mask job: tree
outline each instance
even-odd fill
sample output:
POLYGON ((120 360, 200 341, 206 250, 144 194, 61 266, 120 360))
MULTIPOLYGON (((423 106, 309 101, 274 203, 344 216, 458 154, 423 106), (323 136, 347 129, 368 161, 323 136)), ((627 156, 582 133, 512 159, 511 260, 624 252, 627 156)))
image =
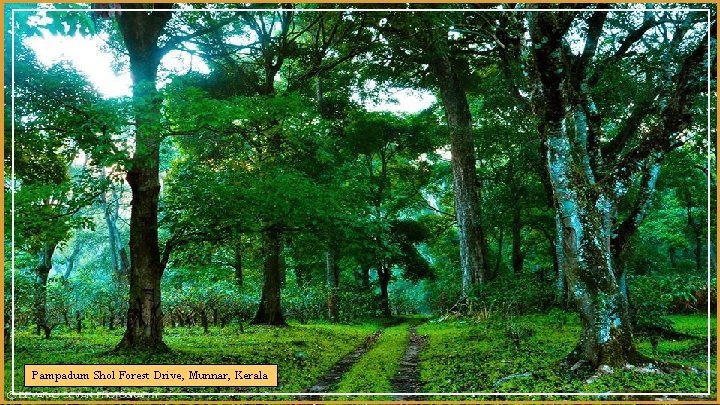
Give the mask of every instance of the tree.
MULTIPOLYGON (((39 332, 49 338, 54 325, 49 322, 47 315, 47 288, 54 254, 59 244, 67 240, 73 230, 90 225, 82 210, 89 206, 104 190, 106 182, 87 176, 91 170, 86 163, 80 165, 73 162, 82 151, 99 162, 115 152, 106 133, 97 136, 102 127, 114 128, 117 121, 111 112, 114 108, 113 102, 104 102, 92 88, 86 79, 66 66, 58 65, 47 68, 40 65, 22 41, 31 34, 26 21, 19 17, 14 27, 16 56, 14 69, 5 69, 14 72, 15 94, 15 121, 6 113, 6 133, 11 133, 14 125, 15 145, 10 145, 11 137, 6 137, 5 158, 6 166, 10 167, 11 151, 15 149, 15 178, 6 177, 5 190, 15 195, 15 212, 6 204, 6 217, 14 216, 16 227, 16 245, 18 249, 32 252, 38 260, 33 270, 35 277, 34 300, 35 321, 39 332), (44 77, 42 84, 36 82, 37 77, 44 77)), ((10 96, 8 85, 5 96, 10 96)))
MULTIPOLYGON (((219 130, 233 139, 237 154, 234 158, 220 153, 227 162, 243 157, 249 161, 248 169, 264 176, 288 169, 289 173, 300 175, 300 184, 306 184, 304 176, 311 177, 310 183, 322 183, 326 181, 323 169, 330 167, 333 155, 323 144, 316 152, 297 142, 299 132, 293 127, 298 124, 284 116, 289 112, 308 119, 318 113, 307 114, 304 107, 297 103, 300 98, 325 92, 320 78, 314 92, 308 81, 318 75, 327 76, 331 70, 348 61, 366 47, 360 43, 347 43, 347 37, 353 34, 363 34, 364 26, 363 19, 341 18, 340 14, 318 14, 298 15, 291 10, 260 12, 244 12, 240 14, 245 24, 229 27, 224 34, 197 38, 203 55, 219 55, 211 61, 215 69, 210 84, 196 83, 210 96, 236 108, 251 100, 267 108, 245 123, 207 117, 213 120, 208 129, 197 126, 193 129, 184 128, 183 133, 215 132, 219 130), (257 38, 257 43, 237 46, 227 44, 227 36, 243 34, 249 29, 257 38), (267 111, 279 113, 280 117, 267 116, 267 111), (297 154, 288 150, 290 146, 299 147, 297 154), (287 104, 290 108, 280 107, 281 102, 287 104), (320 151, 325 156, 313 156, 320 151)), ((287 224, 284 217, 275 215, 277 208, 260 205, 255 212, 261 218, 265 235, 263 239, 265 284, 254 323, 285 324, 280 304, 281 281, 284 277, 283 255, 286 233, 297 231, 287 224)), ((326 101, 328 97, 318 97, 319 112, 327 118, 337 114, 340 106, 336 99, 326 101)), ((307 131, 322 130, 310 124, 307 131)), ((246 111, 238 111, 237 117, 246 116, 246 111)), ((194 78, 188 78, 188 83, 195 83, 194 78)), ((321 137, 322 142, 327 142, 327 138, 321 137)), ((317 141, 308 145, 318 145, 317 141)))
MULTIPOLYGON (((161 266, 158 239, 158 201, 160 189, 159 178, 159 153, 162 136, 161 115, 161 98, 156 89, 157 69, 162 57, 169 49, 161 46, 158 41, 172 15, 170 3, 150 7, 150 12, 122 12, 116 19, 128 53, 133 84, 133 103, 135 123, 135 152, 129 165, 127 179, 132 191, 130 234, 130 292, 125 334, 118 347, 134 349, 168 350, 162 338, 163 320, 161 305, 160 282, 163 271, 161 266)), ((146 8, 144 3, 127 3, 122 6, 128 9, 146 8)))
POLYGON ((281 98, 265 96, 237 97, 230 100, 212 100, 204 93, 185 89, 176 97, 171 95, 168 108, 175 131, 193 133, 192 137, 178 137, 178 143, 183 154, 194 157, 190 160, 177 162, 169 175, 168 197, 166 203, 169 214, 178 238, 192 240, 194 235, 219 244, 237 240, 243 235, 261 235, 264 282, 263 287, 265 299, 261 301, 256 314, 264 318, 261 323, 284 324, 280 298, 284 249, 274 240, 284 234, 289 238, 296 233, 321 232, 332 227, 328 224, 336 220, 342 189, 333 189, 321 178, 315 176, 329 163, 325 159, 333 154, 327 149, 327 127, 305 98, 288 94, 281 98), (205 165, 191 164, 195 161, 207 161, 205 165))
POLYGON ((363 183, 368 187, 366 200, 368 204, 366 211, 367 222, 365 252, 361 254, 361 263, 376 270, 380 289, 380 305, 383 315, 391 316, 388 288, 394 267, 400 267, 411 273, 416 270, 419 279, 430 275, 429 266, 412 245, 428 239, 423 228, 414 222, 401 221, 403 211, 419 203, 418 191, 427 179, 427 166, 413 162, 423 151, 432 150, 433 139, 423 126, 422 120, 403 120, 390 114, 374 113, 357 113, 347 127, 345 135, 350 148, 358 154, 358 159, 364 163, 363 183))
MULTIPOLYGON (((430 71, 443 106, 449 132, 453 174, 453 187, 459 237, 462 289, 462 298, 466 300, 472 287, 490 278, 490 269, 488 261, 488 250, 485 232, 480 216, 475 164, 476 160, 471 114, 467 96, 468 89, 473 83, 469 78, 467 53, 463 52, 461 44, 464 40, 450 34, 455 28, 454 24, 439 13, 435 14, 402 13, 391 16, 384 30, 393 41, 392 45, 398 48, 403 59, 410 57, 416 65, 412 69, 421 71, 423 76, 427 76, 426 70, 430 71)), ((405 63, 396 56, 392 60, 401 66, 405 63)))
POLYGON ((583 330, 580 342, 569 358, 573 362, 584 362, 596 367, 603 365, 614 367, 648 361, 635 349, 630 322, 627 298, 622 292, 624 268, 615 267, 614 256, 620 239, 630 232, 625 226, 637 226, 637 217, 628 218, 615 229, 618 201, 625 196, 635 174, 650 176, 641 182, 645 195, 650 195, 654 184, 652 168, 655 163, 683 143, 683 134, 693 122, 692 100, 706 87, 704 67, 708 40, 715 35, 716 27, 703 27, 704 18, 692 13, 672 12, 657 18, 652 12, 641 15, 614 14, 603 11, 530 13, 528 19, 531 41, 533 105, 542 139, 548 150, 546 163, 561 222, 564 269, 568 284, 581 316, 583 330), (673 40, 651 47, 634 53, 662 64, 670 57, 679 62, 670 64, 662 80, 654 81, 655 73, 639 68, 648 81, 639 81, 640 90, 635 96, 634 106, 617 131, 609 130, 604 122, 616 113, 615 106, 597 106, 593 100, 608 67, 621 65, 628 69, 633 57, 629 50, 635 43, 653 35, 651 28, 658 26, 673 34, 673 40), (566 39, 570 32, 583 34, 585 43, 581 52, 571 50, 566 39), (611 23, 622 26, 626 33, 624 39, 603 29, 611 23), (601 46, 606 41, 619 44, 612 47, 601 46), (583 21, 586 28, 580 28, 578 21, 583 21), (707 28, 711 34, 701 35, 707 28))
POLYGON ((107 193, 103 193, 101 196, 105 221, 108 228, 108 240, 110 247, 110 252, 112 265, 113 279, 119 283, 125 281, 126 283, 129 270, 129 264, 126 250, 118 228, 118 221, 120 217, 119 211, 121 203, 122 192, 118 193, 114 185, 111 184, 109 188, 109 199, 107 193))

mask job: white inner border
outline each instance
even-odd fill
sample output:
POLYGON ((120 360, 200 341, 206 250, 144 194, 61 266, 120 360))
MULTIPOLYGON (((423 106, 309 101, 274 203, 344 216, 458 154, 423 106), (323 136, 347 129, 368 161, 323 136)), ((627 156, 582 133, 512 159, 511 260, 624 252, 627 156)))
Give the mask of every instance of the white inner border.
MULTIPOLYGON (((14 217, 15 209, 15 89, 15 40, 15 12, 91 12, 97 9, 86 9, 13 9, 11 18, 12 24, 12 42, 11 46, 12 68, 11 118, 12 122, 11 139, 12 144, 11 159, 11 278, 12 289, 11 346, 12 379, 10 396, 20 399, 21 397, 84 396, 117 396, 126 398, 148 396, 278 396, 333 396, 354 395, 383 396, 402 395, 425 396, 441 395, 452 396, 547 396, 555 395, 576 396, 586 395, 591 396, 626 395, 649 396, 711 396, 711 325, 710 300, 708 296, 707 309, 708 328, 707 341, 708 364, 707 371, 708 392, 704 393, 620 393, 616 392, 596 393, 425 393, 231 393, 227 392, 213 393, 138 393, 134 392, 66 393, 15 392, 15 257, 14 253, 15 241, 15 227, 14 217)), ((366 12, 488 12, 581 11, 589 11, 585 9, 533 9, 529 10, 503 9, 469 10, 465 9, 357 9, 290 9, 296 12, 341 12, 345 11, 366 12)), ((707 69, 707 90, 708 94, 707 103, 708 158, 707 209, 708 241, 711 240, 710 227, 711 155, 710 124, 711 101, 710 92, 711 40, 708 36, 707 69)), ((280 9, 215 9, 171 10, 175 12, 220 12, 287 11, 281 7, 280 9)), ((671 11, 688 12, 707 12, 708 31, 711 27, 711 9, 678 8, 671 11)), ((636 9, 593 9, 593 11, 626 12, 665 11, 655 9, 640 8, 636 9)), ((709 294, 711 279, 710 258, 711 254, 708 244, 708 268, 707 277, 709 294)), ((147 12, 147 9, 124 9, 123 12, 147 12)))

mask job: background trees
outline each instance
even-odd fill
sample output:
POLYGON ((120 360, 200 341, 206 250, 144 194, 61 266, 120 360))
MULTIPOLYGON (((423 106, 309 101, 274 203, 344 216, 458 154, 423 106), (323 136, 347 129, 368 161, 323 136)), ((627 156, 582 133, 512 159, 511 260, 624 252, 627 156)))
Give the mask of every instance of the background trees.
MULTIPOLYGON (((30 266, 34 278, 33 307, 36 327, 48 338, 57 323, 48 316, 47 300, 48 282, 53 265, 53 258, 58 248, 72 237, 72 233, 94 225, 86 210, 103 191, 107 184, 106 179, 96 177, 98 163, 115 161, 117 152, 106 130, 118 125, 118 119, 104 117, 117 106, 116 102, 101 99, 84 77, 63 64, 47 68, 41 65, 22 41, 28 36, 26 22, 19 22, 14 26, 16 58, 13 69, 6 69, 6 73, 14 70, 14 78, 6 75, 6 79, 14 79, 14 95, 6 88, 6 97, 14 96, 14 116, 7 114, 6 132, 14 137, 6 137, 5 157, 6 167, 12 167, 14 177, 6 176, 5 194, 14 197, 15 211, 11 212, 10 197, 5 207, 6 217, 13 216, 16 229, 14 241, 16 247, 36 258, 31 263, 25 261, 22 267, 30 266), (45 77, 41 84, 36 81, 36 77, 45 77)), ((6 227, 6 241, 12 240, 12 227, 6 227)), ((69 270, 59 270, 59 274, 72 274, 71 265, 69 270)))
MULTIPOLYGON (((170 6, 150 8, 145 12, 117 11, 118 32, 101 20, 92 26, 122 40, 134 82, 132 100, 104 100, 72 68, 39 67, 30 52, 19 47, 16 71, 16 179, 5 190, 15 192, 18 258, 39 277, 34 323, 49 334, 44 290, 49 282, 59 290, 56 308, 67 328, 74 311, 112 329, 123 316, 127 327, 121 346, 162 348, 162 326, 219 325, 248 322, 277 325, 322 318, 337 321, 410 312, 444 313, 500 306, 511 312, 544 311, 564 304, 567 292, 578 305, 584 329, 573 359, 597 366, 639 361, 630 332, 639 315, 649 311, 633 292, 633 280, 677 273, 701 276, 715 242, 706 240, 705 178, 715 170, 705 166, 705 122, 707 43, 715 40, 703 14, 665 8, 633 12, 600 11, 590 4, 585 11, 538 12, 523 10, 376 13, 355 11, 315 12, 294 8, 229 12, 177 12, 170 6), (394 113, 371 102, 389 88, 436 92, 439 101, 424 111, 394 113), (176 73, 158 81, 162 56, 178 48, 206 62, 209 72, 176 73), (84 311, 66 304, 79 293, 87 303, 84 311), (94 267, 86 261, 93 250, 108 258, 94 267), (87 236, 82 225, 103 230, 87 236), (127 316, 116 309, 127 298, 127 316), (94 288, 109 279, 113 288, 94 288)), ((692 291, 685 301, 701 300, 702 291, 692 291)))

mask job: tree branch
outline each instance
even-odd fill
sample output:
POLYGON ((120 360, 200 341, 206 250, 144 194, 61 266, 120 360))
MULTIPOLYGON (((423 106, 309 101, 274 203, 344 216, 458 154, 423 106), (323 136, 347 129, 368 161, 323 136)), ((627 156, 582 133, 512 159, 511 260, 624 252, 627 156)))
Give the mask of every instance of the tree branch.
POLYGON ((641 39, 646 32, 652 28, 670 21, 666 19, 657 20, 646 17, 640 27, 629 33, 627 37, 622 42, 617 51, 603 61, 597 64, 594 72, 588 81, 589 86, 593 86, 597 84, 604 73, 606 69, 610 67, 619 61, 628 54, 628 50, 637 42, 641 39))
POLYGON ((602 34, 604 25, 607 15, 607 11, 595 11, 590 17, 587 22, 588 26, 588 32, 583 52, 576 62, 574 66, 575 77, 581 80, 586 77, 586 69, 590 62, 594 59, 597 49, 599 39, 602 34))
POLYGON ((195 31, 194 33, 182 36, 174 36, 163 45, 158 51, 161 56, 163 56, 172 50, 176 49, 177 46, 183 42, 189 41, 195 38, 214 32, 231 23, 238 20, 235 18, 229 18, 218 23, 202 29, 195 31))
POLYGON ((651 204, 656 189, 655 185, 660 172, 660 165, 662 161, 662 156, 655 159, 651 158, 645 163, 640 186, 640 192, 630 213, 626 219, 617 227, 617 231, 611 241, 611 245, 615 254, 622 254, 627 242, 635 233, 639 225, 644 218, 651 204))

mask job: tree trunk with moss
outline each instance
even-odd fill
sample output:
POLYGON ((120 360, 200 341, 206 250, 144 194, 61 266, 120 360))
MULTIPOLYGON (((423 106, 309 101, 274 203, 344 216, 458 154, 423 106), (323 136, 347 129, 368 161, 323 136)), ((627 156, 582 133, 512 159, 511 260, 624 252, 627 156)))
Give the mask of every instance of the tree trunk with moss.
POLYGON ((564 257, 565 273, 569 290, 579 310, 583 330, 579 344, 569 358, 573 361, 585 361, 596 367, 600 365, 621 366, 628 362, 635 362, 637 353, 634 346, 628 308, 612 266, 612 260, 610 255, 608 229, 603 226, 605 217, 610 207, 608 198, 590 190, 585 182, 571 181, 578 168, 577 163, 572 157, 567 133, 562 122, 558 121, 548 123, 547 141, 549 148, 548 168, 558 204, 563 238, 562 252, 564 257))
POLYGON ((458 228, 462 277, 462 297, 467 298, 473 286, 486 281, 489 275, 488 255, 484 232, 480 219, 480 211, 476 181, 475 155, 470 108, 455 65, 448 53, 442 53, 431 60, 432 71, 436 76, 450 134, 451 158, 453 173, 453 187, 455 207, 458 228))
POLYGON ((574 18, 567 14, 538 13, 531 18, 531 37, 534 43, 533 52, 537 85, 542 89, 541 96, 536 96, 533 106, 541 121, 539 129, 547 150, 546 163, 558 215, 558 233, 562 246, 563 268, 569 291, 579 310, 582 327, 580 341, 569 357, 570 362, 584 362, 596 367, 603 365, 615 367, 637 362, 641 357, 635 349, 627 304, 620 289, 612 263, 610 240, 615 201, 604 188, 595 183, 588 148, 588 118, 585 110, 572 104, 568 101, 561 47, 562 37, 574 18))
MULTIPOLYGON (((628 238, 640 222, 653 191, 657 173, 655 163, 679 145, 672 140, 691 124, 691 115, 686 111, 691 95, 702 90, 702 62, 707 43, 701 44, 682 59, 670 85, 660 94, 664 99, 660 108, 650 108, 655 101, 637 100, 627 119, 613 139, 601 145, 604 136, 601 114, 593 102, 589 88, 593 81, 587 78, 587 67, 593 59, 607 13, 598 10, 588 16, 585 47, 581 56, 571 57, 563 45, 564 37, 578 14, 573 12, 551 13, 534 13, 529 18, 534 71, 532 77, 534 91, 533 109, 539 123, 539 131, 547 151, 546 164, 558 216, 559 239, 562 244, 562 265, 570 295, 576 303, 582 324, 582 334, 578 344, 569 357, 570 362, 584 362, 596 367, 603 365, 614 367, 649 362, 635 348, 629 314, 627 296, 624 292, 625 267, 616 268, 619 238, 628 238), (631 214, 628 221, 617 228, 618 204, 632 184, 632 177, 642 167, 650 167, 640 187, 639 209, 631 214), (658 120, 644 136, 639 137, 641 121, 653 111, 659 111, 658 120), (636 144, 630 141, 638 137, 636 144)), ((642 37, 645 28, 641 27, 636 40, 642 37)))

